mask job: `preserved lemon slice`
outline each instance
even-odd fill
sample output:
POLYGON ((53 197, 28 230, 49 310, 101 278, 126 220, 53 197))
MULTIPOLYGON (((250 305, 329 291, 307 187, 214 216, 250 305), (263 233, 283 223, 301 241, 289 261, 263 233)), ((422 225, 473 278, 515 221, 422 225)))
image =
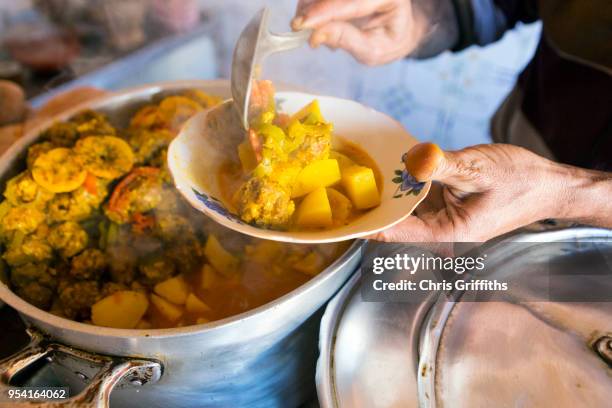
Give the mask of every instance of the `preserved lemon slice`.
POLYGON ((32 170, 32 177, 40 186, 52 192, 56 193, 69 192, 75 190, 82 185, 85 180, 87 173, 74 151, 68 148, 56 148, 42 154, 35 160, 32 170))
POLYGON ((89 172, 95 176, 106 179, 115 179, 129 172, 133 166, 134 160, 134 155, 132 150, 128 143, 118 137, 110 136, 91 136, 82 139, 77 142, 75 149, 84 162, 84 168, 89 172))
POLYGON ((184 96, 171 96, 162 100, 159 105, 159 114, 166 124, 169 130, 174 132, 178 132, 182 126, 187 120, 204 108, 196 102, 184 96))

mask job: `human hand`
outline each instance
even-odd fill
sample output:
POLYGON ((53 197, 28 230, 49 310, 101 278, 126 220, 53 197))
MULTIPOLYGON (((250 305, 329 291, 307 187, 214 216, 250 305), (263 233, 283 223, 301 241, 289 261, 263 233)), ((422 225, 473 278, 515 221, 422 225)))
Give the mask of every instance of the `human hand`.
POLYGON ((333 49, 340 48, 345 49, 361 62, 368 65, 381 65, 410 55, 423 57, 433 55, 453 46, 458 38, 458 30, 453 8, 450 0, 300 0, 292 26, 293 30, 314 29, 310 42, 311 46, 316 48, 320 45, 325 45, 333 49))
MULTIPOLYGON (((588 185, 593 174, 588 171, 558 164, 517 146, 497 144, 475 146, 454 152, 443 152, 436 144, 424 143, 416 146, 407 153, 405 163, 407 170, 419 181, 434 180, 429 196, 417 209, 415 213, 396 226, 369 237, 374 240, 400 242, 482 242, 540 220, 548 218, 581 218, 576 216, 577 190, 588 185)), ((610 208, 609 204, 601 202, 604 207, 610 208)))

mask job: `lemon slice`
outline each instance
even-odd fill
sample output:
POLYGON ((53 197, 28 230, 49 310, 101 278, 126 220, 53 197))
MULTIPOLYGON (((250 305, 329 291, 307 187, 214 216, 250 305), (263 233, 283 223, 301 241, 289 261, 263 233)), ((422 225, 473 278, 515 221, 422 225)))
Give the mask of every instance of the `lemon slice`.
POLYGON ((75 146, 75 150, 82 159, 86 170, 95 176, 106 179, 115 179, 129 172, 134 164, 134 154, 129 144, 122 139, 112 136, 91 136, 79 140, 75 146))
POLYGON ((74 151, 68 148, 56 148, 42 154, 35 160, 32 170, 32 177, 40 186, 54 193, 69 192, 75 190, 82 185, 85 180, 87 173, 74 151))

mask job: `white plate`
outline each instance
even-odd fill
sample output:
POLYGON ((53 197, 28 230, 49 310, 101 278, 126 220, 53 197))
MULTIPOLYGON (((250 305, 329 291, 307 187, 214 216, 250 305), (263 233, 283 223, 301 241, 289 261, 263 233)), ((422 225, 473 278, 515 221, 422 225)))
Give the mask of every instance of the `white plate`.
POLYGON ((186 123, 177 138, 171 143, 168 154, 168 164, 178 189, 191 205, 222 225, 242 233, 264 239, 297 243, 318 243, 342 241, 362 237, 388 228, 405 219, 426 196, 431 183, 422 184, 414 183, 404 170, 402 155, 418 142, 398 122, 386 115, 353 101, 331 97, 295 92, 280 92, 275 95, 279 111, 290 114, 295 113, 314 99, 318 99, 323 116, 334 125, 334 133, 359 146, 368 153, 377 164, 383 178, 383 185, 378 187, 381 192, 381 204, 345 226, 322 231, 281 231, 265 229, 250 225, 240 220, 238 216, 230 212, 221 200, 222 196, 217 175, 221 166, 227 159, 228 155, 236 155, 236 146, 243 140, 239 132, 227 132, 216 134, 205 126, 207 111, 197 114, 186 123))

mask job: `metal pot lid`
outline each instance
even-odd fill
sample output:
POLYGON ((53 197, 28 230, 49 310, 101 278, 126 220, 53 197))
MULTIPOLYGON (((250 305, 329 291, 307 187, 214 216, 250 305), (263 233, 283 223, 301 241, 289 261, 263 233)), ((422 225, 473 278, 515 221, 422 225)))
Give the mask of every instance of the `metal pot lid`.
MULTIPOLYGON (((356 274, 329 304, 321 323, 320 356, 317 367, 317 386, 321 407, 400 407, 437 406, 467 407, 486 406, 523 406, 590 407, 609 406, 612 396, 612 231, 587 228, 575 228, 558 231, 524 234, 487 246, 487 279, 510 281, 509 289, 482 301, 474 291, 451 291, 455 301, 450 301, 449 293, 432 292, 417 302, 366 302, 361 299, 368 278, 356 274)), ((429 279, 431 271, 417 270, 415 274, 398 275, 393 278, 429 279)), ((385 251, 400 252, 398 245, 385 245, 385 251)), ((423 251, 403 246, 401 252, 423 251)))

